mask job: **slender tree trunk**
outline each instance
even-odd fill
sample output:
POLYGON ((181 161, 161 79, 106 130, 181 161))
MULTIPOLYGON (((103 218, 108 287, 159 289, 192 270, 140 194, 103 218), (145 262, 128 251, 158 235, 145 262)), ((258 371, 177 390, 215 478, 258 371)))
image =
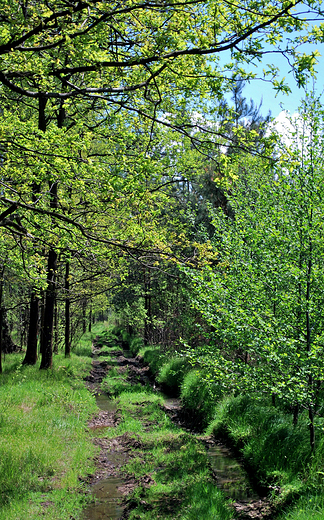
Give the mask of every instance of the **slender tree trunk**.
MULTIPOLYGON (((41 349, 42 357, 40 369, 47 369, 52 367, 52 354, 53 332, 54 313, 56 294, 56 282, 57 260, 57 253, 52 247, 48 254, 47 279, 47 288, 45 294, 44 325, 43 324, 42 344, 41 349)), ((56 181, 50 187, 51 200, 50 207, 56 209, 58 204, 57 201, 57 190, 58 186, 56 181)))
POLYGON ((70 281, 69 277, 70 273, 70 264, 67 260, 65 268, 65 357, 70 357, 71 350, 70 329, 70 281))
POLYGON ((92 326, 92 304, 90 301, 89 312, 89 322, 88 331, 91 332, 92 326))
POLYGON ((58 303, 57 298, 55 298, 54 313, 54 326, 53 324, 54 330, 54 345, 53 350, 54 354, 58 354, 58 303))
POLYGON ((310 439, 311 451, 314 452, 315 448, 315 437, 314 418, 314 412, 312 404, 311 406, 310 404, 308 409, 309 415, 309 423, 310 439))
MULTIPOLYGON (((53 332, 54 310, 56 295, 56 282, 57 260, 57 252, 51 247, 48 256, 47 283, 44 318, 44 331, 43 338, 42 359, 40 369, 47 369, 52 367, 52 348, 53 332)), ((50 208, 54 210, 58 208, 58 181, 49 181, 50 204, 50 208)), ((65 110, 62 102, 58 112, 57 127, 62 129, 65 117, 65 110)))
POLYGON ((57 265, 57 255, 56 250, 50 249, 48 256, 47 279, 47 285, 45 302, 44 317, 43 342, 41 352, 42 350, 42 357, 40 369, 47 369, 52 367, 52 347, 53 325, 56 285, 55 280, 57 265))
POLYGON ((3 332, 2 334, 3 326, 3 303, 2 305, 4 286, 4 266, 1 273, 0 286, 0 375, 2 372, 2 352, 3 332))
MULTIPOLYGON (((310 355, 311 351, 311 324, 310 303, 311 293, 310 295, 311 287, 312 265, 312 256, 313 248, 312 239, 313 238, 309 237, 309 256, 307 268, 306 300, 306 337, 307 351, 310 355)), ((308 407, 309 417, 309 423, 310 439, 311 451, 313 452, 315 448, 315 439, 314 416, 314 407, 311 402, 308 407)), ((314 382, 312 374, 310 372, 308 384, 311 391, 313 393, 314 386, 314 382)), ((312 208, 310 212, 309 225, 311 229, 312 223, 312 208)))
POLYGON ((40 302, 41 306, 40 327, 40 333, 39 352, 41 356, 42 354, 42 350, 44 342, 43 336, 44 334, 45 313, 45 298, 46 296, 44 290, 42 293, 42 297, 40 302))
MULTIPOLYGON (((27 348, 25 357, 22 364, 27 364, 34 365, 37 360, 38 327, 39 305, 39 299, 36 295, 36 291, 32 291, 30 302, 30 318, 28 332, 27 348)), ((46 122, 45 111, 47 100, 45 97, 39 97, 38 116, 38 129, 46 133, 46 122)), ((32 187, 32 199, 35 204, 40 191, 40 184, 33 182, 32 187)))
POLYGON ((151 322, 151 299, 150 288, 151 281, 150 276, 150 272, 146 273, 146 268, 144 268, 144 304, 145 310, 144 333, 144 343, 146 346, 150 342, 151 322))
POLYGON ((82 326, 83 334, 87 333, 86 332, 86 299, 83 299, 82 304, 82 326))
POLYGON ((22 364, 32 365, 36 364, 37 360, 37 348, 38 326, 39 304, 39 298, 33 290, 32 292, 30 302, 30 308, 29 327, 28 332, 27 347, 25 357, 22 364))

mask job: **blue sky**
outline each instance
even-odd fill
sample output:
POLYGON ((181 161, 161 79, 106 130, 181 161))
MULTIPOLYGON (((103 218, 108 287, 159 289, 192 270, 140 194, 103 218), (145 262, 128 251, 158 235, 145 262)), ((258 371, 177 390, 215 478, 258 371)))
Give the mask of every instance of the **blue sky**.
MULTIPOLYGON (((289 66, 285 58, 280 55, 267 56, 263 64, 256 68, 250 69, 258 72, 262 77, 262 68, 267 63, 272 63, 279 67, 281 75, 286 81, 291 89, 292 93, 288 95, 281 93, 277 94, 270 83, 267 83, 261 80, 254 80, 249 84, 247 83, 243 93, 247 99, 252 98, 254 102, 259 103, 263 99, 261 112, 265 115, 270 110, 273 117, 276 117, 283 109, 288 110, 291 114, 297 111, 299 104, 305 93, 304 89, 298 87, 292 73, 289 70, 289 66)), ((306 44, 303 49, 304 52, 311 51, 317 49, 323 55, 319 57, 319 62, 316 68, 318 72, 315 83, 316 93, 321 94, 324 88, 324 44, 314 45, 306 44)), ((313 80, 310 80, 308 87, 311 91, 313 87, 313 80)))
MULTIPOLYGON (((272 117, 276 117, 282 110, 287 110, 292 114, 298 110, 301 100, 305 95, 304 89, 298 87, 288 62, 284 56, 278 53, 269 54, 264 55, 262 62, 257 65, 257 67, 250 65, 249 71, 255 73, 258 77, 263 78, 263 70, 267 64, 272 64, 280 69, 280 79, 284 77, 291 90, 289 95, 278 93, 277 95, 270 82, 266 82, 261 79, 256 79, 246 84, 243 94, 247 99, 252 99, 258 105, 262 99, 262 107, 261 112, 265 116, 270 109, 272 117)), ((305 43, 298 48, 299 53, 310 53, 316 50, 322 55, 318 57, 318 63, 315 68, 317 72, 317 76, 315 82, 311 77, 307 87, 311 92, 315 85, 315 90, 318 95, 322 94, 324 87, 324 43, 313 44, 305 43)), ((324 19, 323 15, 314 12, 308 7, 302 4, 293 12, 309 22, 309 28, 315 25, 319 26, 324 23, 324 19)), ((288 35, 292 39, 300 35, 300 33, 295 32, 288 35)), ((275 48, 268 46, 263 50, 267 51, 271 51, 275 48)), ((283 48, 287 42, 285 36, 281 44, 283 48)), ((307 35, 306 29, 302 34, 307 35)), ((226 57, 224 56, 224 63, 226 63, 226 57)), ((227 61, 229 59, 229 55, 227 55, 227 61)))

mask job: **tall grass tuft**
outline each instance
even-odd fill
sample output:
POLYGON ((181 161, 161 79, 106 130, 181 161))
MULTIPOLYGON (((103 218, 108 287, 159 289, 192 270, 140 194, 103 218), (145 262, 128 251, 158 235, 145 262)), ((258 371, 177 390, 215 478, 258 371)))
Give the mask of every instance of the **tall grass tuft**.
POLYGON ((186 373, 189 371, 190 367, 188 362, 186 358, 172 357, 168 361, 164 362, 159 371, 157 378, 158 383, 162 385, 163 390, 173 395, 180 395, 180 388, 186 373))
POLYGON ((217 401, 221 396, 221 389, 215 385, 211 386, 204 379, 202 371, 195 369, 189 371, 185 376, 181 386, 180 396, 183 406, 196 417, 197 421, 205 428, 215 415, 215 409, 217 401))

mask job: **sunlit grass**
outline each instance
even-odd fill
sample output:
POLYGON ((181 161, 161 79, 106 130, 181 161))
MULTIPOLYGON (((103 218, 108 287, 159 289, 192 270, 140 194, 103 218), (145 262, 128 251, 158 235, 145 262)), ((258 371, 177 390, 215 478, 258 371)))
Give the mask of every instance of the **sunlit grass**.
POLYGON ((101 387, 117 396, 120 421, 116 427, 106 429, 102 434, 107 437, 116 437, 126 434, 129 439, 133 438, 135 447, 130 450, 130 458, 124 469, 126 473, 137 479, 139 485, 134 491, 130 499, 135 507, 129 513, 129 520, 175 519, 192 520, 202 518, 208 520, 229 520, 233 515, 221 491, 217 489, 212 479, 204 446, 197 438, 181 429, 170 418, 163 407, 164 399, 162 395, 156 392, 149 386, 145 387, 125 382, 128 372, 120 373, 113 367, 108 373, 101 387), (150 486, 141 486, 141 479, 150 479, 150 486))
POLYGON ((85 476, 94 469, 91 459, 95 452, 95 448, 90 441, 90 437, 85 428, 87 420, 96 409, 94 398, 84 385, 82 379, 89 372, 91 359, 74 354, 66 360, 62 354, 54 355, 53 370, 39 371, 39 363, 33 367, 21 365, 22 357, 21 353, 6 356, 3 373, 0 380, 0 520, 12 520, 44 518, 48 520, 64 520, 72 517, 76 519, 84 503, 84 495, 75 492, 80 490, 80 477, 85 476))

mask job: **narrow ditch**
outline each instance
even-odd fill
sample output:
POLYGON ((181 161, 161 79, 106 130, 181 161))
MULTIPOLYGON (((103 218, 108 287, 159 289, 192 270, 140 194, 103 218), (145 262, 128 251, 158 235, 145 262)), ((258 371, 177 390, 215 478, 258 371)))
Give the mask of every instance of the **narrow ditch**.
MULTIPOLYGON (((89 478, 90 489, 94 499, 84 512, 83 520, 117 520, 128 517, 130 512, 135 506, 131 497, 135 488, 148 488, 155 482, 149 475, 139 479, 132 475, 126 475, 122 468, 128 462, 135 457, 134 453, 141 447, 140 436, 136 441, 136 434, 127 432, 112 438, 107 438, 105 434, 108 428, 112 432, 118 425, 121 419, 121 415, 118 405, 118 399, 111 399, 109 395, 100 390, 100 386, 107 373, 112 367, 116 368, 118 373, 125 376, 125 380, 132 385, 146 385, 154 383, 150 375, 148 367, 144 366, 138 358, 132 358, 130 352, 117 348, 108 352, 112 357, 110 361, 100 360, 102 354, 101 347, 94 345, 93 354, 94 358, 92 371, 86 379, 86 383, 90 390, 95 393, 99 412, 89 423, 89 428, 93 433, 93 442, 99 447, 100 452, 96 460, 97 472, 89 478)), ((232 503, 231 505, 235 518, 246 519, 270 520, 274 518, 269 501, 265 498, 258 495, 252 487, 247 474, 242 465, 233 454, 230 449, 221 442, 214 438, 200 435, 193 431, 191 426, 185 418, 186 414, 182 410, 180 400, 176 398, 165 398, 162 406, 166 414, 176 424, 187 431, 189 435, 196 438, 205 446, 213 482, 232 503)), ((150 518, 164 518, 152 510, 150 518)), ((150 429, 152 424, 149 420, 146 425, 146 430, 150 429)), ((145 499, 141 501, 145 510, 145 499)), ((161 503, 158 507, 158 512, 161 512, 161 503)))

